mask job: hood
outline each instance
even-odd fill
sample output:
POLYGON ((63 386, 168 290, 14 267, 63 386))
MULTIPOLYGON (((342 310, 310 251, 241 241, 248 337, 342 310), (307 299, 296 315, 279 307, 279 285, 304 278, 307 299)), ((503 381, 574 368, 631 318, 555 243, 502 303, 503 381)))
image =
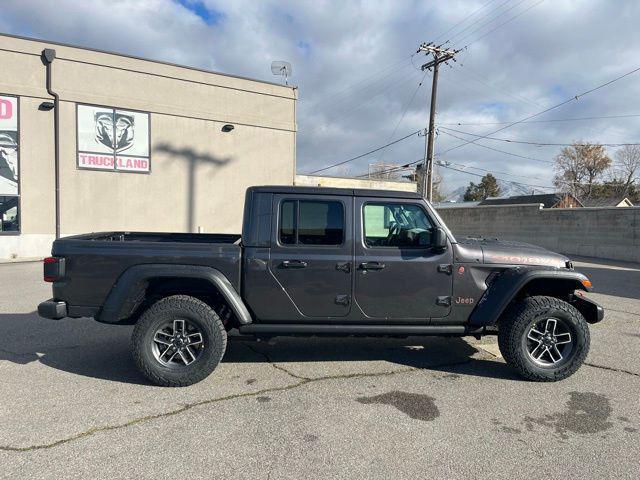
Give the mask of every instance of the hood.
POLYGON ((488 264, 533 265, 540 266, 547 266, 559 268, 567 268, 569 260, 566 256, 553 252, 538 246, 522 242, 508 241, 486 238, 467 238, 458 243, 477 246, 481 248, 483 255, 483 263, 488 264))

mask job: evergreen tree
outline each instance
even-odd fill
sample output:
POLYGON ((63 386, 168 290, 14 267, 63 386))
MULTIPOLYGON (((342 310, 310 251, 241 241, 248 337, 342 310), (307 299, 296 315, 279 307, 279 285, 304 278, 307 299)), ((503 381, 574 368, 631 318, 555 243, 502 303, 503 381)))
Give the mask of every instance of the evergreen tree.
POLYGON ((496 179, 491 173, 487 173, 481 180, 478 185, 471 181, 464 195, 464 201, 480 201, 490 197, 496 197, 500 195, 500 188, 496 179))

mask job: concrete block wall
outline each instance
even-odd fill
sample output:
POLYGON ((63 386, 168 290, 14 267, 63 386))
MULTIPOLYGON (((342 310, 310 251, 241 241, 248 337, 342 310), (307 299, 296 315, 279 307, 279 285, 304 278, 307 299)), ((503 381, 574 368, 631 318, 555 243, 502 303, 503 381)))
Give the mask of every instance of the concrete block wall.
POLYGON ((474 236, 495 237, 502 239, 527 242, 569 255, 576 255, 605 258, 626 261, 640 262, 640 207, 628 207, 622 208, 610 207, 563 209, 544 209, 538 204, 530 205, 457 207, 448 207, 438 208, 438 212, 456 237, 474 236))

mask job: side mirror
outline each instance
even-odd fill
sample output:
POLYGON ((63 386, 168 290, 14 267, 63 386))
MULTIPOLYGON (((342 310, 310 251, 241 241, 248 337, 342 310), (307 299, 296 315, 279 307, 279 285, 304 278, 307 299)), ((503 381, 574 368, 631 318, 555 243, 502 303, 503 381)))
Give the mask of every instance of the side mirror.
POLYGON ((431 247, 434 249, 442 249, 446 248, 447 244, 447 237, 445 231, 441 227, 437 227, 433 229, 432 238, 432 242, 431 247))

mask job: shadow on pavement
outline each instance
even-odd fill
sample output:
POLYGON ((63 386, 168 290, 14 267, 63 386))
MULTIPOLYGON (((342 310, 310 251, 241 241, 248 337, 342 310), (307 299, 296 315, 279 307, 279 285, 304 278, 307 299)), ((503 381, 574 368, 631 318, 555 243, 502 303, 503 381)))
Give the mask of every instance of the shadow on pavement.
MULTIPOLYGON (((485 377, 513 380, 520 379, 504 362, 473 357, 480 351, 460 337, 417 337, 402 339, 380 338, 332 338, 328 337, 298 338, 279 337, 273 346, 264 342, 231 341, 223 361, 227 363, 240 363, 261 361, 272 363, 347 362, 382 362, 422 369, 485 377), (258 353, 254 356, 248 356, 241 346, 258 353)), ((304 366, 295 371, 304 376, 304 366)))
MULTIPOLYGON (((0 314, 0 359, 22 366, 37 362, 60 371, 82 376, 111 381, 143 385, 149 385, 148 381, 136 370, 130 351, 131 326, 102 325, 90 319, 69 319, 53 321, 43 319, 34 313, 0 314)), ((313 362, 360 362, 381 361, 393 364, 460 374, 513 380, 519 378, 502 362, 472 358, 479 351, 460 338, 439 338, 435 337, 400 339, 370 338, 292 338, 280 337, 274 346, 263 342, 229 341, 223 363, 230 364, 313 362)), ((300 370, 304 376, 304 366, 300 370)))
POLYGON ((42 319, 35 313, 13 314, 0 313, 0 329, 3 333, 0 337, 0 359, 19 365, 26 366, 36 361, 54 369, 73 374, 105 380, 144 385, 151 385, 137 370, 131 356, 129 342, 132 327, 118 326, 103 326, 90 319, 69 319, 54 321, 42 319))

